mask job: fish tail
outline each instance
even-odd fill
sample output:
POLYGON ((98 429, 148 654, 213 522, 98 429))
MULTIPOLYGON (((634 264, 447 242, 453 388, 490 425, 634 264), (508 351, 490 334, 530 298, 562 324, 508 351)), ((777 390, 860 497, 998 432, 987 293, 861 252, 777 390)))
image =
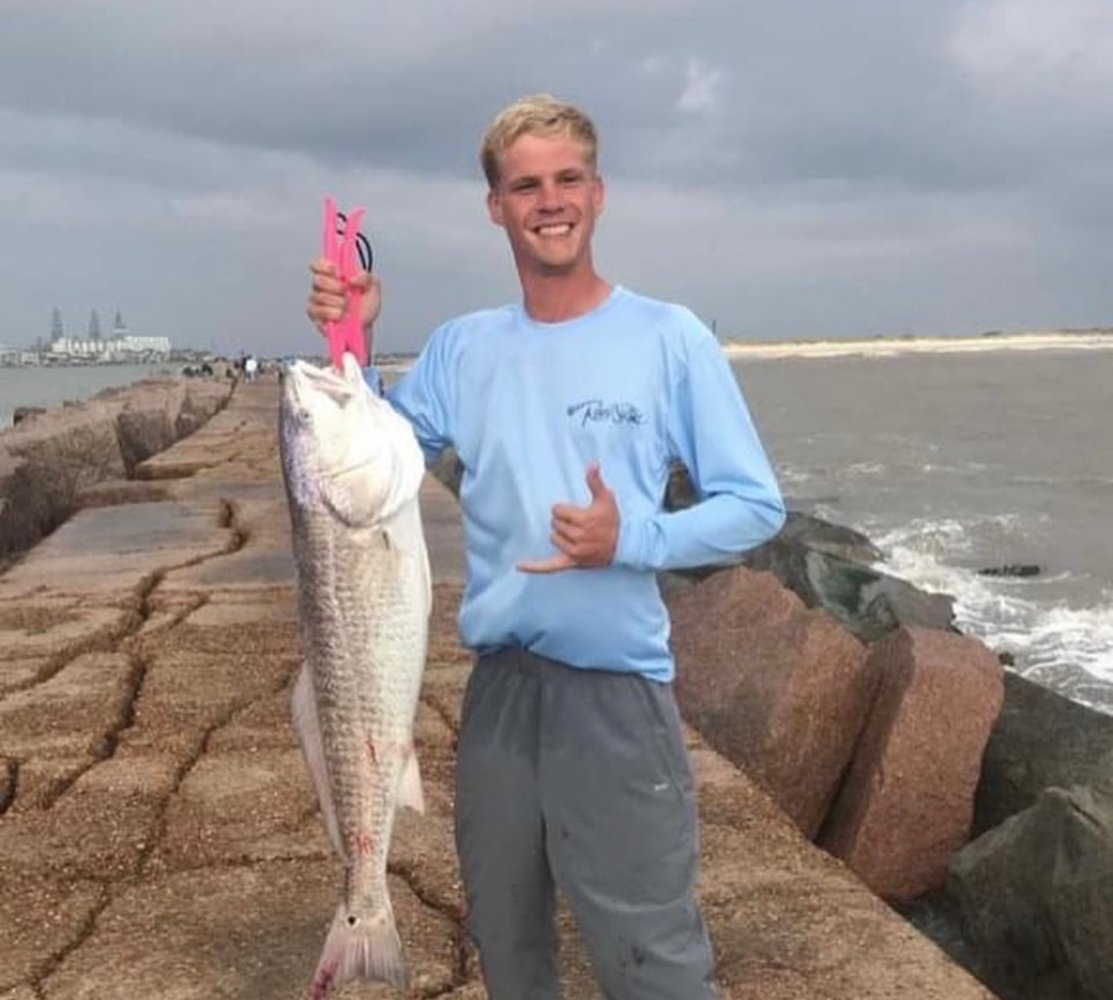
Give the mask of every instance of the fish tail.
POLYGON ((408 976, 392 909, 388 900, 382 909, 370 915, 357 915, 351 912, 345 902, 341 902, 332 921, 313 980, 306 994, 307 1000, 325 1000, 333 988, 357 978, 386 982, 400 989, 408 987, 408 976))

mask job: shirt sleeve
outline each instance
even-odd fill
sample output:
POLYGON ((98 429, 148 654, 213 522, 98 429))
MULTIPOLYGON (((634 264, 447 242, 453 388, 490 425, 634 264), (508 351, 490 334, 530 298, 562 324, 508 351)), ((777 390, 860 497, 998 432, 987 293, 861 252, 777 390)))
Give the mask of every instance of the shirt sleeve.
POLYGON ((396 410, 409 421, 428 464, 433 462, 445 448, 453 444, 452 419, 453 407, 451 367, 448 358, 449 352, 443 330, 439 329, 431 337, 409 371, 385 392, 385 397, 396 410))
POLYGON ((670 446, 686 465, 699 499, 695 505, 677 512, 660 512, 647 517, 626 516, 620 511, 620 529, 614 562, 636 569, 654 571, 724 563, 778 534, 787 516, 781 494, 738 384, 717 341, 701 324, 704 334, 692 344, 675 388, 669 416, 670 446))

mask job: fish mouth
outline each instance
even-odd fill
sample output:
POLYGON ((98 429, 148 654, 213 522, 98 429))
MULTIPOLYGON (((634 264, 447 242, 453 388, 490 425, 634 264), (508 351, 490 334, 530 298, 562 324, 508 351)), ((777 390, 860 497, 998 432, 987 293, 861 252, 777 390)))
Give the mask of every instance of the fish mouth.
POLYGON ((338 405, 342 405, 350 401, 357 395, 359 387, 354 385, 332 369, 321 368, 299 360, 293 363, 288 369, 282 383, 282 397, 288 406, 298 406, 314 394, 322 394, 338 405))

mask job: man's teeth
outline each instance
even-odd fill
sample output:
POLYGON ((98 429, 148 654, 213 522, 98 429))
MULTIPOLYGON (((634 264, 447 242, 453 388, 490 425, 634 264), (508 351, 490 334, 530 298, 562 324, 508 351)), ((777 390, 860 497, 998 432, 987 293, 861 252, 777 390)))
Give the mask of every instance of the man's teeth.
POLYGON ((550 225, 539 227, 538 233, 543 236, 556 236, 568 234, 572 228, 570 224, 559 224, 557 225, 550 225))

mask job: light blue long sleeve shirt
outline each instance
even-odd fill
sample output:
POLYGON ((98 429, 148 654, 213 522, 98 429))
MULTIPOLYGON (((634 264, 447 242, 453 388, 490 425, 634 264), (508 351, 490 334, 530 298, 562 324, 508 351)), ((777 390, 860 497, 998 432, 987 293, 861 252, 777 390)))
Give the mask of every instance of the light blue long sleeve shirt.
POLYGON ((428 460, 452 444, 464 465, 460 492, 468 579, 459 617, 462 642, 481 654, 514 645, 577 667, 638 672, 663 683, 673 678, 668 619, 656 582, 655 571, 724 562, 778 533, 786 516, 780 492, 733 374, 714 336, 689 310, 617 288, 590 313, 562 323, 535 323, 519 305, 468 314, 437 328, 411 370, 388 393, 388 399, 411 422, 428 460), (585 473, 596 462, 620 509, 620 530, 614 561, 607 567, 534 575, 517 570, 518 562, 551 556, 551 509, 557 502, 590 503, 585 473), (662 504, 672 459, 685 463, 702 501, 686 510, 665 513, 662 504))

